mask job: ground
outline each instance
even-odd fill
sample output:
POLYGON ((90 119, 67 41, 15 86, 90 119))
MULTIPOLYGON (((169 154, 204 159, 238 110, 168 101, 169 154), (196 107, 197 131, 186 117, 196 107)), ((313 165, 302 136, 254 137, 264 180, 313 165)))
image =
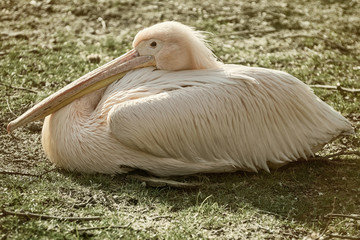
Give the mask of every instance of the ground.
MULTIPOLYGON (((131 49, 131 42, 136 32, 144 27, 166 20, 177 20, 207 32, 208 39, 215 53, 223 62, 271 68, 288 72, 310 85, 335 85, 339 82, 343 88, 360 88, 360 40, 359 1, 314 0, 304 1, 269 0, 239 1, 186 1, 158 2, 143 0, 72 0, 19 1, 1 0, 0 5, 0 140, 0 210, 4 210, 0 217, 0 239, 204 239, 212 238, 221 239, 327 239, 336 237, 359 239, 360 223, 360 158, 355 155, 341 156, 326 160, 293 163, 276 171, 253 173, 205 174, 176 178, 177 181, 203 183, 199 187, 192 189, 181 189, 169 187, 152 187, 123 175, 87 175, 62 171, 49 162, 42 151, 40 140, 42 121, 36 122, 15 131, 12 136, 6 133, 6 124, 37 102, 80 76, 131 49), (99 220, 41 219, 9 215, 4 211, 25 212, 62 217, 83 217, 98 216, 99 220), (333 214, 346 215, 341 217, 333 214)), ((360 102, 358 93, 314 88, 315 93, 351 121, 356 131, 355 135, 335 141, 319 153, 323 156, 343 150, 360 151, 360 102)))

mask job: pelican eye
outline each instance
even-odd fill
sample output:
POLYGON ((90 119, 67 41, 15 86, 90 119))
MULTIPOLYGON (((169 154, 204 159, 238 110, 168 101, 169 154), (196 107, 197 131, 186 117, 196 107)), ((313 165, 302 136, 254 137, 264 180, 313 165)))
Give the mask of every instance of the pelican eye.
POLYGON ((153 42, 151 42, 150 46, 154 48, 158 45, 157 44, 154 40, 153 42))

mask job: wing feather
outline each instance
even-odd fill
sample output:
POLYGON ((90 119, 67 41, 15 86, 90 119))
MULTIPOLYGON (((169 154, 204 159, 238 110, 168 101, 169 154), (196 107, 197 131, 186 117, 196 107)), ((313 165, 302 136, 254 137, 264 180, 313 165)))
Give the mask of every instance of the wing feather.
MULTIPOLYGON (((113 106, 108 116, 108 123, 112 134, 123 144, 131 148, 162 158, 172 158, 189 164, 193 163, 214 164, 214 166, 232 166, 236 169, 256 171, 260 169, 268 170, 268 164, 278 165, 301 158, 306 158, 314 153, 315 147, 331 140, 340 134, 352 131, 350 123, 338 113, 315 96, 309 87, 289 74, 273 70, 240 66, 225 65, 222 77, 224 81, 216 81, 205 71, 184 77, 189 80, 180 86, 158 91, 150 88, 142 87, 142 91, 151 91, 155 94, 122 102, 113 106)), ((167 86, 174 78, 177 82, 181 77, 180 73, 168 72, 163 71, 161 77, 156 77, 157 86, 161 86, 161 78, 167 86)))

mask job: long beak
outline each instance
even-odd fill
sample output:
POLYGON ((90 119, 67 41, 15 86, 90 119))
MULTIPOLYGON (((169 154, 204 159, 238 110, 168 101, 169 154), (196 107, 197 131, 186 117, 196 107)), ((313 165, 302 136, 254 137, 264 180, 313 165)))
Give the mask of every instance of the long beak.
POLYGON ((50 114, 55 112, 67 105, 76 99, 94 91, 104 87, 121 78, 129 71, 133 69, 150 66, 155 66, 155 61, 153 56, 139 56, 138 52, 134 49, 125 54, 94 70, 90 72, 64 87, 55 93, 51 95, 34 106, 19 117, 8 124, 7 130, 10 134, 13 130, 26 124, 43 118, 50 114))

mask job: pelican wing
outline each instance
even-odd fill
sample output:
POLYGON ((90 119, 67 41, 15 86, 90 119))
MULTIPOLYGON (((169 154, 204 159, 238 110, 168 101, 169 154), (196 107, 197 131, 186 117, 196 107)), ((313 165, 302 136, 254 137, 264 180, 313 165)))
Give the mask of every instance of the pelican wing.
MULTIPOLYGON (((310 88, 294 77, 286 73, 267 69, 230 65, 226 65, 220 75, 209 75, 209 71, 161 72, 161 77, 155 77, 158 88, 142 86, 141 98, 133 98, 113 106, 108 116, 109 129, 120 143, 132 149, 150 154, 162 158, 171 158, 190 164, 214 164, 218 166, 233 166, 234 170, 239 169, 255 171, 262 169, 268 170, 269 165, 281 165, 287 162, 312 155, 316 149, 341 134, 351 133, 352 129, 350 123, 338 113, 315 96, 310 88), (162 79, 166 79, 166 84, 171 81, 182 82, 174 87, 159 88, 162 79), (144 95, 144 89, 152 93, 144 95)), ((149 72, 143 75, 149 77, 154 72, 149 72)))

